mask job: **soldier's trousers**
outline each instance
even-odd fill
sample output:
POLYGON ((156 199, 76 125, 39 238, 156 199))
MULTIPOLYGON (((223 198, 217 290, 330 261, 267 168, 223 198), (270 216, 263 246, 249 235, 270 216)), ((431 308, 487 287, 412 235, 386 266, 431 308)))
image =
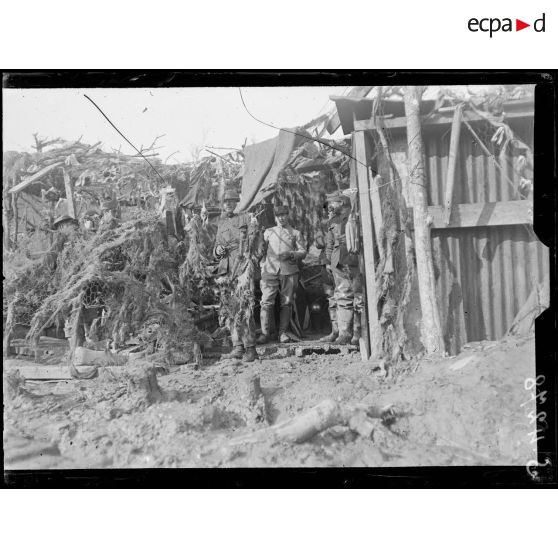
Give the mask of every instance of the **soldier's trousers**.
MULTIPOLYGON (((247 348, 256 346, 255 323, 253 316, 253 299, 250 308, 242 308, 234 314, 226 310, 222 302, 221 309, 221 318, 230 332, 233 346, 240 346, 242 345, 247 348)), ((231 301, 234 291, 233 285, 227 281, 220 284, 219 289, 220 296, 222 301, 231 301)))
POLYGON ((335 301, 338 309, 349 310, 361 313, 363 309, 363 291, 362 276, 358 267, 344 265, 332 269, 335 286, 335 301))
POLYGON ((280 303, 281 307, 291 307, 293 304, 293 293, 298 281, 298 273, 287 275, 263 276, 260 282, 260 287, 262 292, 261 307, 265 307, 270 308, 274 306, 276 297, 279 292, 280 296, 280 303))
POLYGON ((335 281, 333 275, 333 273, 326 269, 326 267, 324 264, 322 271, 322 280, 324 292, 328 300, 328 308, 331 316, 333 311, 335 312, 337 305, 335 294, 335 281))
POLYGON ((256 345, 255 324, 253 317, 250 317, 248 321, 234 324, 232 322, 229 326, 233 346, 238 346, 242 345, 246 348, 253 347, 256 345))

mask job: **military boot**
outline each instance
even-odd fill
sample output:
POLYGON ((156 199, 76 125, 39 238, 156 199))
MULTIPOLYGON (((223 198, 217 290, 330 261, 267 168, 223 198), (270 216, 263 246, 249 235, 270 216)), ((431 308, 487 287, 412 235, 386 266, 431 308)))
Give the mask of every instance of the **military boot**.
POLYGON ((290 337, 288 336, 286 332, 288 328, 290 323, 291 313, 291 307, 290 306, 286 307, 281 307, 280 315, 279 336, 279 343, 287 343, 291 341, 290 337))
POLYGON ((261 333, 256 340, 257 344, 265 344, 269 342, 270 336, 270 312, 268 308, 262 306, 260 313, 261 333))
POLYGON ((337 308, 330 308, 329 311, 332 329, 331 333, 319 339, 319 342, 327 343, 331 343, 335 341, 338 337, 339 333, 337 321, 337 308))
POLYGON ((244 349, 243 345, 236 345, 232 351, 226 355, 225 356, 224 358, 229 359, 234 359, 241 360, 243 357, 244 353, 244 349))
POLYGON ((344 345, 350 343, 353 335, 353 311, 348 309, 342 309, 338 308, 337 312, 338 318, 338 323, 339 335, 334 344, 339 345, 344 345))
POLYGON ((275 341, 279 340, 278 339, 278 334, 276 326, 275 317, 275 307, 273 306, 269 308, 270 340, 275 341))
POLYGON ((361 314, 356 312, 355 311, 353 322, 353 335, 349 343, 354 346, 359 346, 359 342, 361 337, 361 314))
POLYGON ((246 348, 243 360, 245 362, 251 362, 255 361, 258 357, 258 355, 255 347, 253 345, 252 347, 248 347, 246 348))

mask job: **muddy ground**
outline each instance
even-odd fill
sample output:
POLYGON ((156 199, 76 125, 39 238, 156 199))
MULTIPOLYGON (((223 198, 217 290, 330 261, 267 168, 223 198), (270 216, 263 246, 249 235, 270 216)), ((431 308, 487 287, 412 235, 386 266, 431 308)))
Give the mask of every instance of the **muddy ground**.
POLYGON ((135 382, 132 366, 102 371, 93 380, 23 381, 15 372, 18 361, 10 360, 11 373, 4 378, 4 448, 6 469, 52 468, 147 467, 310 467, 482 465, 524 465, 536 456, 536 446, 530 442, 529 434, 533 429, 528 414, 536 408, 524 384, 526 379, 535 377, 534 336, 470 344, 456 357, 423 358, 391 371, 360 360, 359 353, 317 354, 276 358, 272 355, 250 364, 221 361, 195 369, 194 365, 181 366, 158 376, 159 396, 154 399, 135 382), (364 436, 345 424, 331 427, 303 443, 280 442, 270 435, 259 441, 237 442, 237 438, 297 416, 328 398, 345 406, 358 403, 395 406, 396 418, 390 425, 374 418, 372 431, 364 436), (262 396, 252 402, 250 388, 259 377, 262 396))

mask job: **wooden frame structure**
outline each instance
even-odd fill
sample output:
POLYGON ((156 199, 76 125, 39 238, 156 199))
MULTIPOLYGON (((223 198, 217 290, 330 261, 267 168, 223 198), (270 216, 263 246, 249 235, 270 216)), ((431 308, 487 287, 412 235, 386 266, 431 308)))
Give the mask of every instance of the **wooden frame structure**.
MULTIPOLYGON (((421 128, 433 131, 444 127, 451 132, 450 150, 442 205, 427 205, 427 218, 431 232, 483 228, 518 226, 530 226, 533 222, 533 199, 523 199, 496 201, 488 201, 481 203, 454 203, 457 198, 454 194, 456 167, 460 138, 463 133, 461 123, 470 130, 471 124, 486 121, 480 114, 457 105, 449 110, 423 118, 421 128)), ((377 219, 381 217, 380 202, 375 188, 368 169, 362 164, 357 164, 350 169, 355 171, 361 209, 362 230, 364 245, 364 267, 366 291, 366 307, 368 315, 368 335, 370 342, 369 358, 378 358, 380 354, 382 332, 379 322, 376 277, 376 264, 374 250, 374 244, 378 229, 377 219)), ((353 117, 353 125, 351 130, 355 156, 358 160, 368 165, 373 155, 367 136, 384 128, 404 134, 407 123, 407 117, 402 117, 359 120, 353 117)), ((510 115, 506 113, 506 117, 512 119, 532 119, 534 110, 520 103, 510 115)), ((410 226, 414 230, 411 205, 407 199, 410 226)), ((484 145, 480 145, 481 149, 486 149, 484 145)))

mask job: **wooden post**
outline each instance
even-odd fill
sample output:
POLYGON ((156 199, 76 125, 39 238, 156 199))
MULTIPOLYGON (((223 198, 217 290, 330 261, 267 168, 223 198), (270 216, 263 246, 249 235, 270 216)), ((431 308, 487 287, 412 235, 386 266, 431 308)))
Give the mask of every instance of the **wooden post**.
POLYGON ((19 229, 19 217, 17 199, 17 194, 12 194, 12 204, 14 220, 14 229, 13 248, 17 248, 18 237, 19 229))
POLYGON ((379 189, 382 185, 381 178, 378 174, 374 180, 371 169, 369 169, 370 197, 376 238, 376 242, 380 258, 383 258, 384 254, 384 247, 381 238, 383 223, 381 198, 379 189))
POLYGON ((455 178, 455 173, 456 163, 459 146, 462 109, 462 105, 457 105, 454 112, 454 116, 452 124, 448 164, 446 179, 445 204, 445 221, 446 225, 449 224, 451 217, 453 194, 455 178))
MULTIPOLYGON (((370 357, 370 343, 368 323, 366 317, 367 313, 364 307, 360 316, 361 336, 359 340, 359 349, 362 361, 368 361, 370 357)), ((359 270, 363 278, 366 277, 366 269, 364 261, 364 257, 361 250, 359 257, 359 270)), ((361 236, 361 247, 363 244, 361 236)), ((361 222, 362 224, 362 217, 361 222)))
POLYGON ((73 190, 73 182, 71 177, 68 171, 64 167, 63 171, 65 187, 67 204, 67 210, 69 217, 76 218, 75 204, 73 190))
POLYGON ((355 147, 354 151, 356 160, 355 164, 357 173, 360 206, 361 226, 363 238, 363 251, 365 272, 366 298, 370 347, 370 358, 375 359, 380 357, 382 340, 377 307, 377 295, 375 269, 374 242, 374 230, 369 191, 370 187, 369 175, 367 163, 368 159, 368 153, 365 132, 353 132, 353 143, 355 147))
POLYGON ((3 193, 2 214, 3 240, 3 249, 9 252, 10 248, 10 222, 8 206, 9 202, 9 197, 7 193, 7 189, 4 189, 3 193))
POLYGON ((421 93, 417 86, 407 86, 405 90, 404 100, 407 123, 409 184, 413 206, 415 249, 419 290, 422 314, 422 341, 427 353, 443 352, 444 346, 441 325, 435 290, 435 282, 430 233, 430 228, 428 220, 426 183, 424 160, 424 150, 421 131, 420 105, 421 93))

